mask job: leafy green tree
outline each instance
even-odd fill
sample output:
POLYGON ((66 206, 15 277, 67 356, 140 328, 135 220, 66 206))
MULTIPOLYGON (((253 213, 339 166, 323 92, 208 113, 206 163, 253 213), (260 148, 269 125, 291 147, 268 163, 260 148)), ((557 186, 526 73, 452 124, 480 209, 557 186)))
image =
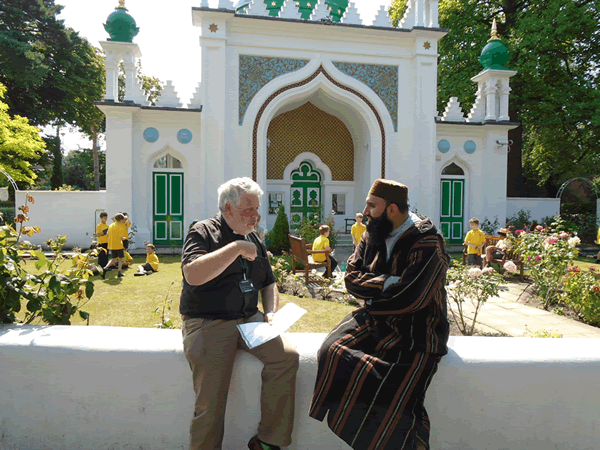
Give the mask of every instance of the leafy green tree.
POLYGON ((32 163, 40 159, 45 150, 43 141, 39 136, 39 130, 35 127, 30 125, 26 118, 18 116, 12 117, 8 112, 8 106, 3 100, 6 88, 0 83, 0 168, 10 175, 16 182, 22 182, 27 185, 31 185, 37 177, 32 167, 32 163))
MULTIPOLYGON (((449 33, 439 42, 438 110, 443 110, 450 96, 457 96, 466 111, 475 100, 476 87, 469 79, 482 69, 477 60, 489 37, 492 20, 496 17, 499 33, 511 56, 507 66, 519 72, 511 81, 510 117, 512 121, 520 121, 522 126, 510 132, 509 137, 514 143, 509 154, 509 163, 519 173, 522 161, 526 170, 532 173, 540 185, 544 185, 550 195, 555 194, 562 182, 574 176, 593 176, 597 171, 600 155, 600 148, 597 144, 600 140, 600 99, 598 62, 600 58, 600 8, 595 0, 441 0, 439 4, 439 17, 440 27, 449 29, 449 33)), ((396 21, 402 18, 407 0, 394 0, 391 7, 391 15, 396 21)), ((517 172, 508 176, 513 183, 522 182, 517 172)))
MULTIPOLYGON (((84 190, 94 190, 94 161, 92 149, 85 149, 81 150, 72 150, 64 157, 63 162, 64 184, 69 185, 84 190)), ((100 186, 105 186, 106 173, 105 156, 105 152, 99 152, 99 172, 100 186)))

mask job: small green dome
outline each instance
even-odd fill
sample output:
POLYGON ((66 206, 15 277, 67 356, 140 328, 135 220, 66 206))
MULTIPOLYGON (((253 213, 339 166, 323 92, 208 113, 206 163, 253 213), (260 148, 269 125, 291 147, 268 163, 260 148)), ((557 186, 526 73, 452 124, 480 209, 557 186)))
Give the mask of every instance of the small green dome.
POLYGON ((489 69, 502 70, 509 70, 505 66, 509 59, 510 55, 505 45, 500 40, 497 33, 496 23, 495 18, 492 27, 492 36, 488 43, 484 48, 479 58, 479 60, 485 70, 489 69))
POLYGON ((123 4, 125 2, 121 2, 120 6, 116 8, 114 12, 109 15, 105 24, 104 25, 105 30, 109 33, 110 37, 108 41, 127 42, 132 43, 133 37, 138 34, 139 30, 133 17, 129 14, 123 4))

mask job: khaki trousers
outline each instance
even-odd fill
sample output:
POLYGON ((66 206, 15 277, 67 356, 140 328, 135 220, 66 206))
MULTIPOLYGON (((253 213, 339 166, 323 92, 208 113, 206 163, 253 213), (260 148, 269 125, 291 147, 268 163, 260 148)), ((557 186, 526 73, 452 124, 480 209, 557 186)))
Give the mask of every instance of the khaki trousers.
POLYGON ((196 395, 194 416, 190 428, 190 450, 221 450, 224 433, 224 422, 225 410, 236 350, 245 350, 259 359, 265 365, 262 371, 261 404, 261 419, 258 426, 258 438, 264 442, 280 446, 290 445, 294 416, 295 384, 298 367, 298 355, 294 346, 281 336, 253 349, 249 349, 239 334, 237 325, 241 323, 263 321, 263 314, 259 312, 249 319, 227 320, 197 319, 183 316, 182 330, 184 351, 192 371, 194 390, 196 395))

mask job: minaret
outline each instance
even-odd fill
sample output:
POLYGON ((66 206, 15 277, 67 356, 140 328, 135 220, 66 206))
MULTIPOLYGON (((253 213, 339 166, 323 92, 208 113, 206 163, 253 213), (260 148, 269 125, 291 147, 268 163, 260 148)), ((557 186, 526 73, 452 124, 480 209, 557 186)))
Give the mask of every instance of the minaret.
POLYGON ((470 80, 478 83, 477 97, 475 103, 468 116, 467 122, 498 121, 509 121, 508 109, 510 88, 509 79, 517 73, 505 67, 510 55, 506 47, 501 41, 498 35, 496 20, 493 19, 491 35, 478 60, 483 67, 482 71, 470 80))
POLYGON ((100 42, 105 54, 106 84, 106 91, 105 100, 118 102, 118 72, 119 63, 123 60, 126 76, 125 97, 124 102, 136 102, 134 85, 137 81, 135 74, 135 66, 136 58, 140 57, 141 53, 137 44, 133 43, 133 38, 138 34, 139 30, 134 19, 127 11, 124 0, 119 0, 119 6, 116 7, 114 12, 109 15, 104 26, 110 37, 106 41, 100 42))

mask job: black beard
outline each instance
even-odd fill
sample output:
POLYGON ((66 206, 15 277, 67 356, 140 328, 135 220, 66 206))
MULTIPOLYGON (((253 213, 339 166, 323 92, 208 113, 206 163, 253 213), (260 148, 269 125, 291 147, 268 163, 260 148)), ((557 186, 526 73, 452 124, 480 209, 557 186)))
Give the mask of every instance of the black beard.
POLYGON ((393 222, 390 220, 387 214, 386 210, 382 215, 376 218, 370 216, 367 225, 367 231, 372 242, 377 246, 383 243, 393 230, 394 228, 393 222))

